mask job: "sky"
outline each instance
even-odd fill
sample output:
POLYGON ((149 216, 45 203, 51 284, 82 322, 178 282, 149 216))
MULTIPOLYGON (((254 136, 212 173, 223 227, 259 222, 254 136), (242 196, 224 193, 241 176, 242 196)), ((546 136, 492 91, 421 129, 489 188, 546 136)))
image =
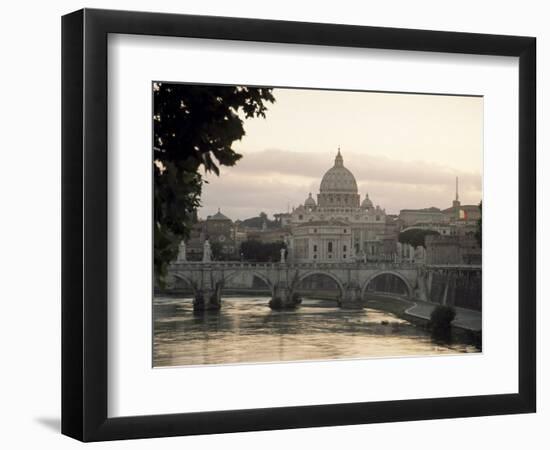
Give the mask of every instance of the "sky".
POLYGON ((367 192, 374 204, 386 209, 388 214, 398 214, 400 209, 432 207, 448 208, 455 196, 455 177, 459 176, 459 196, 462 204, 478 204, 481 199, 483 132, 483 97, 292 89, 277 89, 273 91, 276 102, 267 106, 266 118, 244 119, 245 136, 232 147, 244 156, 234 167, 222 167, 220 176, 210 175, 203 191, 199 216, 203 218, 220 210, 233 220, 255 217, 262 211, 269 215, 290 210, 304 202, 310 192, 316 197, 323 174, 332 167, 339 146, 346 166, 355 175, 362 200, 367 192))

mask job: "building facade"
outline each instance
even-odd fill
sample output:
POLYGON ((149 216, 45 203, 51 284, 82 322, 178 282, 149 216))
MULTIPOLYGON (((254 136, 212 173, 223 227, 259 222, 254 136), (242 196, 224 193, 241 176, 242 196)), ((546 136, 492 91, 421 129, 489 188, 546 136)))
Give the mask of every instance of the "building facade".
POLYGON ((213 251, 215 259, 227 260, 232 259, 237 259, 240 243, 246 239, 246 235, 240 232, 231 219, 218 210, 216 214, 208 216, 205 220, 201 220, 197 219, 191 230, 190 236, 186 243, 186 251, 188 259, 192 261, 202 260, 205 240, 208 241, 213 251))
POLYGON ((458 182, 457 176, 455 198, 450 207, 442 210, 438 208, 434 207, 419 209, 404 209, 400 211, 399 220, 402 230, 409 228, 416 228, 433 230, 444 236, 459 235, 469 235, 475 233, 478 225, 478 221, 481 217, 481 211, 479 205, 462 205, 459 199, 458 182))
POLYGON ((426 242, 425 263, 429 265, 455 264, 460 265, 481 264, 481 249, 474 236, 468 235, 456 235, 450 236, 434 235, 426 236, 426 242))

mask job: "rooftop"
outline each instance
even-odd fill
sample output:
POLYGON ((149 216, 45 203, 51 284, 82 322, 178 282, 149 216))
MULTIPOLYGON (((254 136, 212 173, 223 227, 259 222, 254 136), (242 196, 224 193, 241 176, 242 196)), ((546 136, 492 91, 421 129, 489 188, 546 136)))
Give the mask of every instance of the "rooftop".
POLYGON ((217 210, 219 211, 215 214, 207 217, 207 220, 226 221, 230 221, 232 220, 220 212, 220 209, 217 210))

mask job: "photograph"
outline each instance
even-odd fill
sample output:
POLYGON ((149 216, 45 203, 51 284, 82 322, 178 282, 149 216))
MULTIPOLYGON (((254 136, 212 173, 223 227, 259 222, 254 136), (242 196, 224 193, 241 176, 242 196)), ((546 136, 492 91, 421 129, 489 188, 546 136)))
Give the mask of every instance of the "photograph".
POLYGON ((153 367, 421 356, 477 353, 482 351, 482 270, 481 261, 483 126, 483 96, 244 86, 212 85, 154 81, 152 85, 153 129, 154 213, 153 367))

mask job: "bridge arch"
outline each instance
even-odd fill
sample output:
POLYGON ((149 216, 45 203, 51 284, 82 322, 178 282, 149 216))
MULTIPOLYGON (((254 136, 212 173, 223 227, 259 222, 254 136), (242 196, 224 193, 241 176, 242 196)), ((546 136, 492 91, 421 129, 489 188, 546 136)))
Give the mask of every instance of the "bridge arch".
MULTIPOLYGON (((251 273, 250 273, 252 277, 256 277, 263 281, 267 287, 272 293, 274 288, 273 284, 269 278, 260 272, 256 271, 251 271, 251 273)), ((224 284, 228 281, 235 276, 240 274, 242 272, 240 271, 236 270, 223 277, 224 284)))
POLYGON ((173 279, 178 279, 182 280, 186 282, 190 289, 192 289, 193 293, 195 293, 197 289, 196 283, 190 278, 187 276, 180 273, 174 273, 173 277, 175 278, 173 279))
POLYGON ((381 270, 376 272, 369 277, 365 282, 362 288, 361 293, 361 298, 364 299, 365 294, 369 285, 372 281, 380 276, 385 275, 392 275, 400 279, 404 284, 406 288, 407 292, 407 299, 414 299, 414 291, 413 287, 408 279, 400 273, 396 271, 390 270, 381 270))
POLYGON ((344 283, 335 275, 329 272, 321 270, 313 270, 298 276, 297 281, 296 279, 295 287, 299 286, 302 281, 311 276, 318 275, 322 275, 332 279, 337 285, 341 295, 343 297, 345 293, 344 283))

